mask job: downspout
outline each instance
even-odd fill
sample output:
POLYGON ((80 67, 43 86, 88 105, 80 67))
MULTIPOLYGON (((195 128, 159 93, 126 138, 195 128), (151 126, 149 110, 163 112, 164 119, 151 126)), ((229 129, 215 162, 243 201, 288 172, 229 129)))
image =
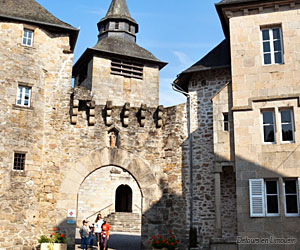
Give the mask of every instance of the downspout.
POLYGON ((193 228, 193 151, 192 147, 193 143, 191 129, 191 99, 190 94, 186 92, 179 86, 174 82, 172 84, 172 88, 173 90, 182 94, 186 96, 187 98, 187 102, 189 106, 188 114, 187 118, 188 126, 189 146, 189 159, 190 177, 190 228, 193 228))

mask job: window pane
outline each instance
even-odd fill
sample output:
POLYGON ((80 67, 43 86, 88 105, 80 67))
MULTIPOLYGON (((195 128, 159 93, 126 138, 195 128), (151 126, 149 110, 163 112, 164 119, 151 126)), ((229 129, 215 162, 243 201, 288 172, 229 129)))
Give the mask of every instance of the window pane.
POLYGON ((275 28, 274 30, 273 28, 273 39, 280 39, 280 29, 279 28, 275 28))
POLYGON ((291 123, 292 119, 291 121, 291 111, 289 110, 284 110, 280 112, 281 114, 281 122, 284 123, 291 123))
POLYGON ((282 140, 285 141, 293 141, 293 135, 292 124, 282 124, 282 140))
POLYGON ((274 51, 281 51, 281 41, 279 40, 277 40, 273 42, 274 46, 274 51))
POLYGON ((270 40, 269 31, 270 30, 264 30, 262 31, 263 39, 264 40, 270 40))
POLYGON ((264 54, 264 64, 271 64, 271 54, 267 53, 269 54, 264 54))
POLYGON ((294 180, 286 180, 285 183, 285 193, 288 194, 296 194, 297 190, 297 188, 296 181, 294 180))
POLYGON ((272 142, 276 141, 274 139, 274 129, 273 125, 266 125, 268 126, 264 126, 264 142, 272 142))
POLYGON ((275 55, 275 63, 283 63, 282 59, 282 55, 281 52, 276 52, 275 55))
POLYGON ((298 206, 297 199, 297 195, 289 195, 287 196, 286 197, 286 213, 298 213, 298 206))
POLYGON ((32 32, 30 31, 28 31, 28 38, 30 38, 31 40, 32 36, 32 32))
POLYGON ((266 52, 270 52, 271 51, 270 46, 270 42, 263 42, 263 51, 266 52))
POLYGON ((277 194, 277 182, 275 181, 266 181, 266 190, 267 194, 277 194))
POLYGON ((273 112, 271 111, 264 111, 263 114, 263 124, 273 124, 273 112))
POLYGON ((277 195, 275 196, 267 196, 267 213, 279 213, 278 204, 278 199, 277 195))

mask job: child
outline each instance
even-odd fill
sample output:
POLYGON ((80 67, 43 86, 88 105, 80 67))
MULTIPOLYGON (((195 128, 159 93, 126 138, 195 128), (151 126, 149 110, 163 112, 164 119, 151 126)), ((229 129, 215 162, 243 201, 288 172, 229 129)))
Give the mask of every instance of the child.
POLYGON ((83 226, 80 228, 79 232, 81 237, 81 249, 86 249, 86 250, 88 249, 88 245, 89 241, 88 242, 89 232, 88 222, 87 220, 83 220, 83 226))
POLYGON ((95 235, 94 230, 94 224, 90 225, 92 226, 89 226, 90 231, 89 233, 89 237, 88 239, 90 248, 93 249, 94 241, 94 233, 95 235))
POLYGON ((101 240, 100 247, 101 245, 101 250, 106 250, 108 249, 108 245, 109 235, 110 225, 104 220, 103 224, 102 225, 101 240))

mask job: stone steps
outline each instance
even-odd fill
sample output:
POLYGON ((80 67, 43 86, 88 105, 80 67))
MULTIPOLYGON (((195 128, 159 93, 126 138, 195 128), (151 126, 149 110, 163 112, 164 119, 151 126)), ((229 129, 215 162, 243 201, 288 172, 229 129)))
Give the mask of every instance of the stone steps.
POLYGON ((139 214, 135 213, 131 213, 115 212, 116 213, 112 213, 105 217, 105 220, 107 220, 111 227, 111 231, 114 232, 123 232, 140 233, 141 231, 141 217, 139 214))

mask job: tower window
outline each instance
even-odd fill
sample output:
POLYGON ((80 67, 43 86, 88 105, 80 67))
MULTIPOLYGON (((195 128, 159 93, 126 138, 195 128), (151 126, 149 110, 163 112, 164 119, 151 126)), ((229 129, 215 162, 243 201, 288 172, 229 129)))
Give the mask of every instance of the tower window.
POLYGON ((17 95, 17 99, 16 104, 20 106, 30 107, 31 88, 29 87, 19 85, 18 88, 17 95))
POLYGON ((115 25, 115 29, 119 29, 119 22, 116 22, 115 25))
POLYGON ((229 131, 229 124, 228 117, 228 113, 223 113, 223 127, 224 131, 229 131))
POLYGON ((24 153, 14 153, 14 161, 13 170, 20 171, 24 171, 25 167, 25 158, 26 154, 24 153))
POLYGON ((24 29, 23 32, 22 45, 29 46, 31 47, 33 44, 33 31, 28 29, 24 29))
POLYGON ((134 63, 127 61, 115 60, 113 59, 111 63, 111 74, 120 75, 131 78, 143 79, 143 65, 141 64, 134 63))

